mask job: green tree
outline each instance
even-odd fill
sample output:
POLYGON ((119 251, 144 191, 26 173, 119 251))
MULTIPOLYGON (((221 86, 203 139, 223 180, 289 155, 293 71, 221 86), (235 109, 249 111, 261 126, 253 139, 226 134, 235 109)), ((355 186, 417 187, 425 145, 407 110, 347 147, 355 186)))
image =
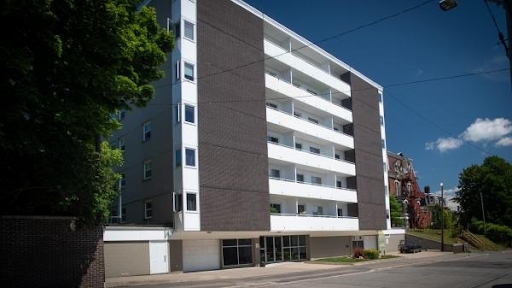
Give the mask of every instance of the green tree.
POLYGON ((432 209, 432 216, 431 221, 432 223, 431 228, 437 229, 441 229, 442 225, 443 227, 442 223, 444 220, 444 229, 450 229, 454 227, 454 219, 453 214, 448 208, 444 208, 443 213, 442 215, 441 213, 442 209, 440 205, 436 204, 432 209), (444 219, 441 218, 444 216, 444 219))
POLYGON ((393 227, 401 227, 403 226, 402 213, 403 215, 402 206, 397 200, 395 196, 389 196, 390 209, 390 213, 391 223, 393 227))
POLYGON ((459 183, 460 191, 456 192, 456 196, 453 200, 458 203, 461 209, 461 220, 464 225, 470 224, 473 217, 479 220, 483 220, 482 205, 483 201, 486 221, 488 222, 512 227, 512 165, 500 157, 494 156, 485 158, 481 165, 472 165, 464 169, 459 176, 459 183))
POLYGON ((116 195, 115 182, 118 178, 111 168, 121 163, 120 154, 110 149, 106 143, 101 144, 99 139, 108 137, 120 124, 109 116, 117 110, 146 105, 155 91, 150 83, 165 76, 160 68, 173 45, 173 36, 157 24, 155 10, 148 8, 137 10, 138 0, 61 0, 21 1, 7 0, 0 3, 0 14, 5 24, 0 29, 0 88, 4 96, 0 112, 0 199, 2 214, 28 214, 75 215, 88 224, 101 223, 108 215, 108 206, 116 195))

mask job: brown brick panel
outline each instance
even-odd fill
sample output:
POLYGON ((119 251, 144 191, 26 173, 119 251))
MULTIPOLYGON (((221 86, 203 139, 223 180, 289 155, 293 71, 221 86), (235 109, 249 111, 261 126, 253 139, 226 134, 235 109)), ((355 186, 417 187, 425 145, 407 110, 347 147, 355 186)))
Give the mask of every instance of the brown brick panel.
POLYGON ((383 169, 383 160, 380 128, 379 111, 379 99, 378 90, 354 74, 350 74, 350 80, 353 100, 352 105, 354 124, 354 138, 356 170, 356 178, 358 198, 358 209, 359 225, 361 230, 371 230, 386 229, 386 218, 383 169))
POLYGON ((99 227, 90 229, 71 231, 70 226, 71 219, 51 217, 1 217, 0 222, 0 271, 0 279, 2 279, 2 287, 104 287, 103 227, 99 227))
POLYGON ((270 230, 269 218, 268 163, 266 137, 266 119, 263 52, 263 21, 230 1, 198 1, 197 41, 198 45, 198 115, 199 161, 201 216, 201 231, 270 230))

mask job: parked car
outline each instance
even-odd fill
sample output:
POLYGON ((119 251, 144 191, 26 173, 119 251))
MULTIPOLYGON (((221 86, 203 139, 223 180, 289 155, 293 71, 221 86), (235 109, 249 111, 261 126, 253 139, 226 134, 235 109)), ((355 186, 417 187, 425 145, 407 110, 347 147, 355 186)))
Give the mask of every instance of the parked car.
POLYGON ((400 253, 411 253, 422 252, 420 244, 408 242, 404 240, 401 240, 399 245, 399 249, 400 253))

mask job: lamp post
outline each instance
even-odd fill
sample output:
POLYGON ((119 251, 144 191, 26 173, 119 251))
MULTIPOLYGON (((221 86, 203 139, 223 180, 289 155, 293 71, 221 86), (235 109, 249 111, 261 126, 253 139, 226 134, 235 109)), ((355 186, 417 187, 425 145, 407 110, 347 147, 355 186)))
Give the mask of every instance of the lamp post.
POLYGON ((440 183, 441 189, 441 251, 444 251, 444 186, 442 182, 440 183))

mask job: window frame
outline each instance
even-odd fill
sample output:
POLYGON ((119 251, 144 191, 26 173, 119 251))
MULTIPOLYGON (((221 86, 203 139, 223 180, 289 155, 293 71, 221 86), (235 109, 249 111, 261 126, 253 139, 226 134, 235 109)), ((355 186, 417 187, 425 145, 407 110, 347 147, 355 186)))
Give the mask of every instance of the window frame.
POLYGON ((185 166, 188 167, 196 167, 197 163, 196 158, 196 149, 186 147, 185 150, 185 166), (191 166, 189 163, 189 153, 188 152, 192 151, 193 153, 193 162, 191 166))
POLYGON ((143 142, 149 141, 151 138, 151 121, 147 121, 142 124, 142 130, 143 142))
POLYGON ((312 146, 310 146, 309 152, 311 152, 311 153, 319 155, 321 151, 320 149, 312 146))
POLYGON ((126 149, 126 144, 125 137, 123 136, 121 137, 119 137, 117 143, 118 141, 117 145, 118 143, 118 149, 122 151, 123 153, 126 149))
POLYGON ((145 160, 143 164, 143 178, 144 180, 148 180, 152 178, 152 161, 150 160, 145 160), (149 170, 148 168, 149 166, 149 170), (149 176, 148 174, 149 172, 149 176))
MULTIPOLYGON (((191 212, 197 212, 198 210, 197 193, 191 192, 186 192, 186 211, 191 212), (192 202, 189 202, 189 196, 193 196, 193 204, 192 202), (194 207, 189 207, 189 204, 191 204, 190 206, 194 205, 192 206, 194 207)), ((190 200, 192 200, 191 198, 190 200)))
POLYGON ((153 209, 152 204, 152 200, 145 200, 144 203, 144 219, 151 219, 153 218, 152 211, 153 209))
POLYGON ((196 107, 192 105, 188 104, 184 104, 184 121, 187 123, 191 124, 195 124, 196 120, 195 119, 196 112, 196 107), (191 108, 192 110, 192 121, 188 121, 191 119, 188 119, 188 112, 191 112, 186 110, 190 109, 191 108))
POLYGON ((187 39, 191 41, 195 41, 195 24, 191 22, 184 19, 183 22, 183 38, 187 39), (192 32, 192 37, 188 37, 187 34, 187 24, 191 25, 192 27, 191 34, 192 32))
POLYGON ((188 81, 195 82, 195 64, 189 63, 191 62, 184 61, 184 65, 183 70, 184 78, 188 81), (187 74, 187 68, 191 68, 186 66, 190 66, 192 67, 191 72, 192 70, 192 75, 187 74))

